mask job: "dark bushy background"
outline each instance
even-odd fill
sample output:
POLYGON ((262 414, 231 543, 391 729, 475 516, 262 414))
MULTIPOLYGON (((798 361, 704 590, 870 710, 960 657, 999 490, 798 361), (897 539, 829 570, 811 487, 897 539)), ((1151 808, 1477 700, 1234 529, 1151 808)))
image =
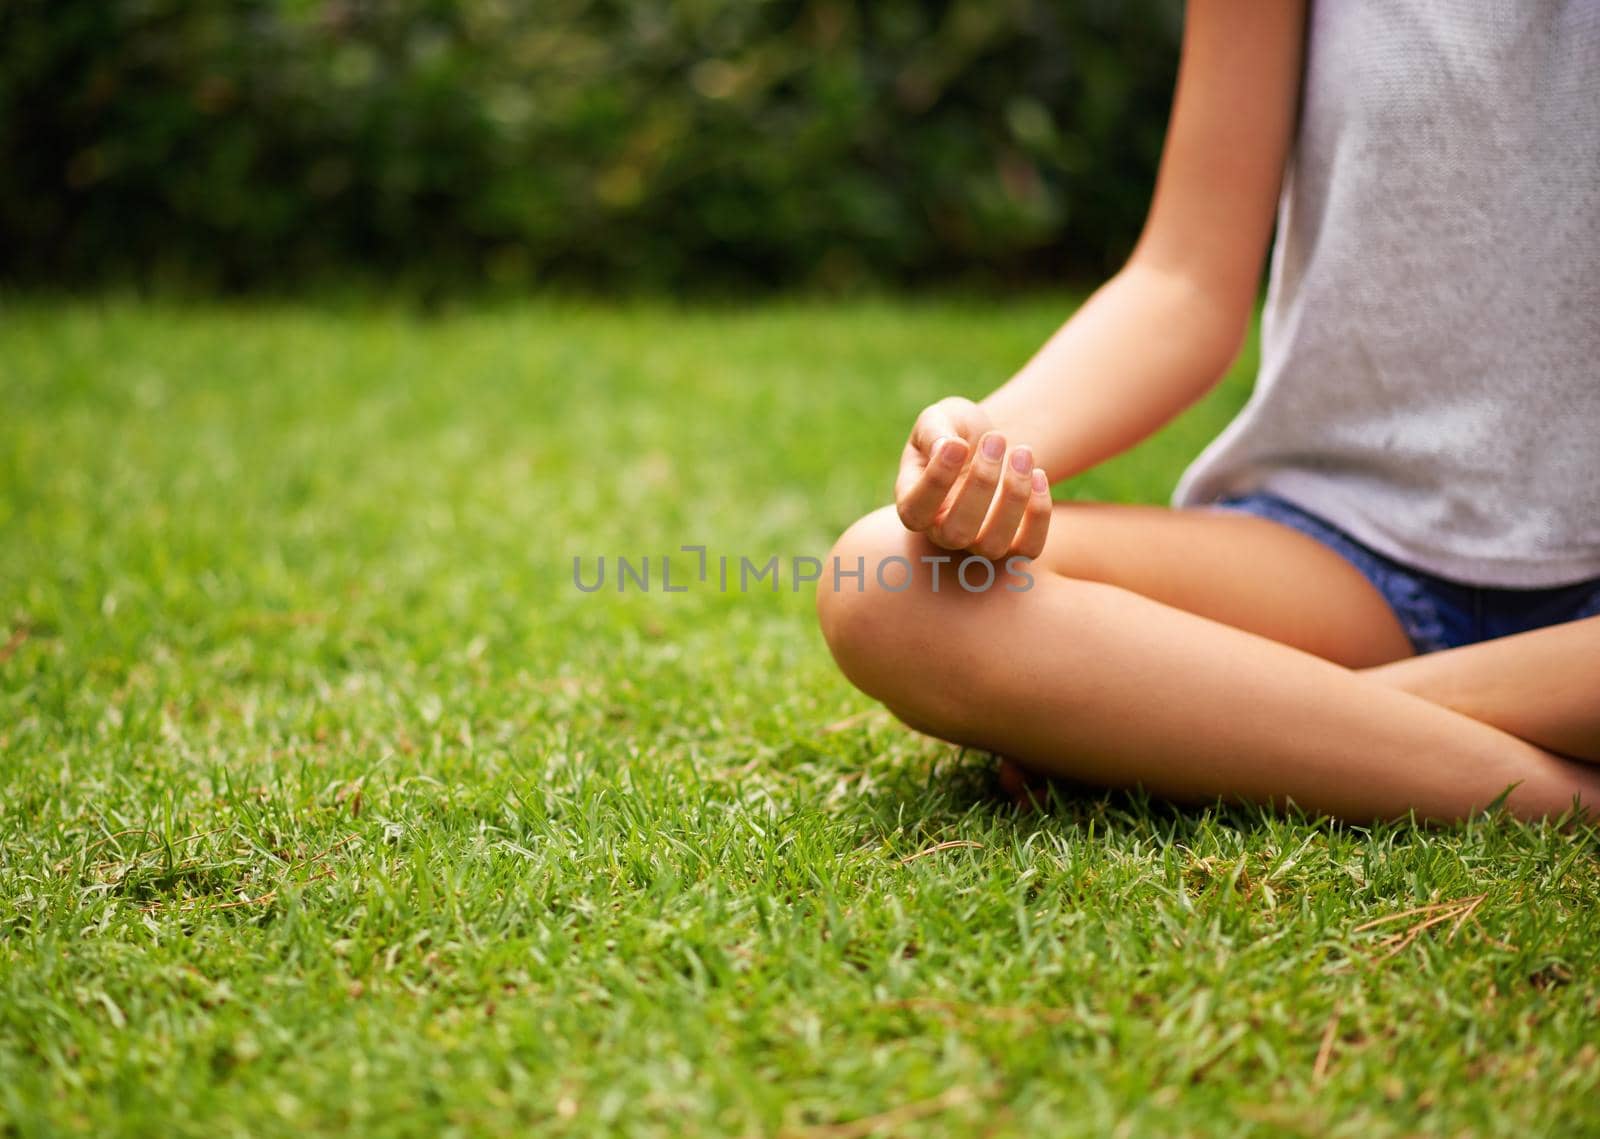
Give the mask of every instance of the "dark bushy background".
POLYGON ((137 281, 220 288, 274 287, 350 275, 431 283, 567 283, 606 288, 700 290, 792 285, 997 283, 1103 272, 1126 254, 1146 206, 1172 88, 1181 13, 1174 0, 478 0, 8 0, 0 5, 0 274, 13 282, 67 284, 137 281))

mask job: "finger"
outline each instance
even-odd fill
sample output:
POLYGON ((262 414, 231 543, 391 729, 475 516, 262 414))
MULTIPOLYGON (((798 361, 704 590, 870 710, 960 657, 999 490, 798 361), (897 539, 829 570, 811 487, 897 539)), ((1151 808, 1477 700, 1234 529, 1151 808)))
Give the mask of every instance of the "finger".
POLYGON ((912 532, 925 532, 933 523, 961 472, 970 449, 960 438, 947 437, 936 442, 924 466, 916 450, 908 447, 902 461, 901 476, 897 483, 896 505, 902 524, 912 532))
POLYGON ((1005 439, 997 432, 988 432, 980 441, 977 453, 967 467, 966 473, 942 515, 928 532, 935 543, 948 549, 967 549, 977 535, 987 514, 999 482, 1005 450, 1005 439))
POLYGON ((1031 496, 1033 461, 1031 449, 1024 444, 1012 449, 1006 462, 999 491, 971 548, 974 553, 993 560, 1000 560, 1010 551, 1031 496))
POLYGON ((965 434, 959 430, 952 414, 947 410, 945 400, 924 409, 917 417, 902 453, 899 472, 896 479, 895 496, 897 503, 910 494, 930 462, 933 451, 943 439, 952 437, 965 440, 965 434))
POLYGON ((1048 476, 1043 469, 1035 468, 1031 475, 1031 489, 1022 521, 1013 542, 1012 553, 1031 560, 1040 557, 1044 550, 1053 513, 1048 476))
POLYGON ((928 456, 917 449, 909 440, 903 448, 895 481, 894 498, 897 504, 911 494, 928 464, 928 456))

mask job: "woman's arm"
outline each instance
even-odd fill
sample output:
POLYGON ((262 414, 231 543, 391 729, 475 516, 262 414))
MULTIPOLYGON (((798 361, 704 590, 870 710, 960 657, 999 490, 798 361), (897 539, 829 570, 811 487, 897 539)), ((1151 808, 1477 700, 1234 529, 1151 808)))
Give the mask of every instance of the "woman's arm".
POLYGON ((1054 481, 1078 473, 1138 443, 1211 388, 1230 365, 1244 340, 1273 226, 1274 213, 1297 111, 1304 33, 1304 4, 1234 0, 1192 0, 1187 14, 1175 100, 1153 200, 1141 238, 1126 266, 1068 321, 1015 377, 981 403, 996 429, 1013 441, 1031 443, 1036 461, 1054 481))
POLYGON ((962 400, 943 400, 920 415, 904 453, 895 495, 902 522, 946 548, 970 549, 994 558, 1010 551, 1034 557, 1043 544, 1049 501, 1044 485, 1087 469, 1142 440, 1215 385, 1237 353, 1246 333, 1273 227, 1276 202, 1296 119, 1304 40, 1305 0, 1192 0, 1188 9, 1175 99, 1152 204, 1139 242, 1125 267, 1095 293, 1012 379, 976 406, 962 400))

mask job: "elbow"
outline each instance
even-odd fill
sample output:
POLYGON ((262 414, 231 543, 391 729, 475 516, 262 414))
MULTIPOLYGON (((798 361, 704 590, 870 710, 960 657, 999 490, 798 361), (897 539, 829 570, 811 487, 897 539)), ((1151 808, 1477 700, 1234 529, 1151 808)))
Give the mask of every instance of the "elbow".
POLYGON ((1257 298, 1255 281, 1246 284, 1203 266, 1162 264, 1136 255, 1122 271, 1138 282, 1136 289, 1146 295, 1159 297, 1160 324, 1174 333, 1182 342, 1181 351, 1193 365, 1197 375, 1205 375, 1208 389, 1230 369, 1249 339, 1257 298))
POLYGON ((1247 343, 1251 330, 1255 297, 1251 296, 1241 302, 1222 305, 1211 317, 1206 349, 1215 381, 1223 376, 1238 358, 1247 343))

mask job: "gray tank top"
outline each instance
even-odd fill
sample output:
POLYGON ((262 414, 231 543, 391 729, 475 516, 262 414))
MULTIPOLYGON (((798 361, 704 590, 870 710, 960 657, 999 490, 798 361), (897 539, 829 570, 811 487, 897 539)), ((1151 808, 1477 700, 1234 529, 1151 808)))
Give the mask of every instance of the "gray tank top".
POLYGON ((1326 0, 1312 6, 1299 126, 1282 196, 1262 333, 1262 362, 1254 394, 1239 416, 1184 474, 1173 500, 1194 506, 1254 490, 1279 494, 1396 560, 1458 582, 1513 588, 1548 587, 1600 576, 1600 0, 1326 0))

